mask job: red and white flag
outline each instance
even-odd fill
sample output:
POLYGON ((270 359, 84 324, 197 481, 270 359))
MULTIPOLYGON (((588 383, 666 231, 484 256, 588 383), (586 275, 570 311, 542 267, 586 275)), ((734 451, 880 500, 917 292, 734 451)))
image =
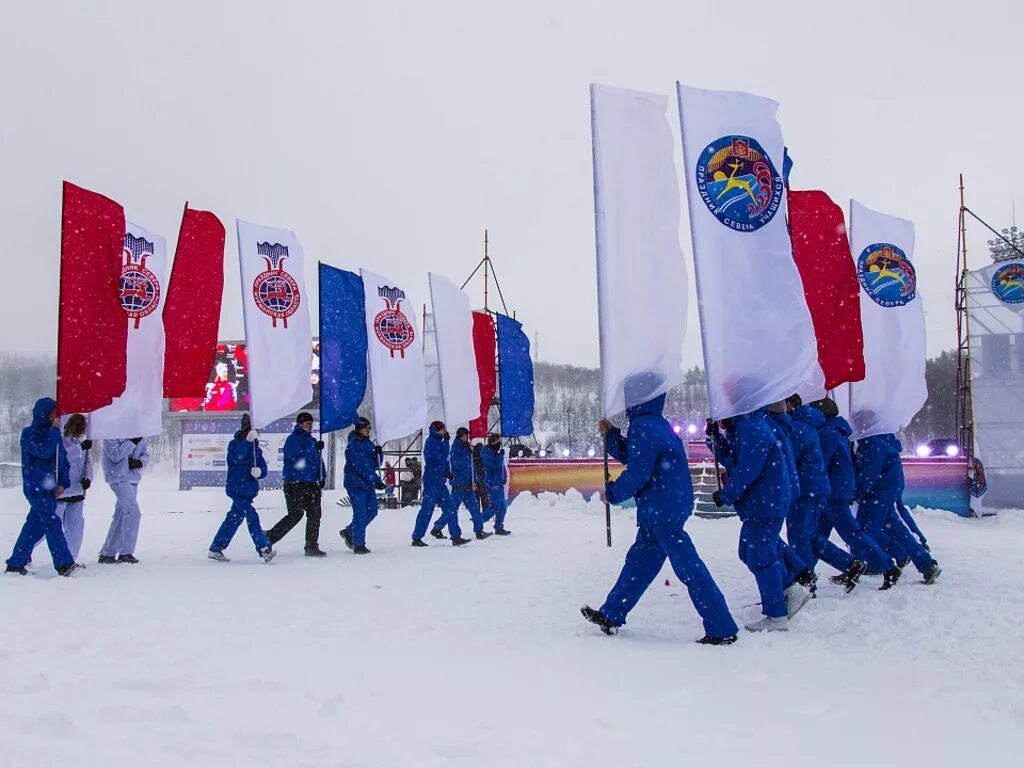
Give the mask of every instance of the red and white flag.
POLYGON ((60 414, 86 413, 107 405, 125 391, 127 371, 127 326, 119 292, 125 224, 124 209, 115 201, 65 181, 63 187, 61 247, 60 294, 58 326, 57 397, 60 414))

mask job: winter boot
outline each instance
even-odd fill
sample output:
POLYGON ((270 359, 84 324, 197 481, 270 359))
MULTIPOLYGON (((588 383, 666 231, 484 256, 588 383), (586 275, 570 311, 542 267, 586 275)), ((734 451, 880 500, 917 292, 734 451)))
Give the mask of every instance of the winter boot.
POLYGON ((847 569, 841 574, 830 578, 831 582, 845 587, 847 593, 851 592, 857 585, 860 579, 865 573, 867 569, 867 563, 859 560, 854 560, 847 569))
POLYGON ((447 538, 444 534, 441 529, 437 528, 433 528, 430 532, 431 536, 437 539, 445 539, 447 538))
POLYGON ((271 545, 259 550, 259 554, 262 560, 266 563, 270 563, 277 553, 272 549, 271 545))
POLYGON ((108 556, 100 555, 98 559, 98 563, 103 564, 118 564, 119 562, 117 558, 113 556, 108 556))
POLYGON ((321 558, 326 557, 326 553, 320 549, 316 543, 311 545, 307 545, 304 549, 304 553, 306 557, 321 558))
POLYGON ((416 547, 427 547, 428 545, 421 539, 413 539, 411 546, 416 547))
POLYGON ((751 632, 774 631, 788 631, 788 617, 774 617, 764 616, 759 620, 745 625, 746 629, 751 632))
POLYGON ((800 584, 794 583, 784 590, 784 596, 786 601, 787 613, 787 618, 793 618, 811 598, 811 593, 800 584))
POLYGON ((475 532, 475 536, 477 540, 483 540, 491 536, 492 534, 488 532, 482 530, 475 532))
POLYGON ((898 565, 885 573, 883 584, 880 588, 880 591, 891 589, 898 581, 902 573, 902 570, 898 565))
POLYGON ((79 571, 83 570, 81 566, 75 563, 71 563, 56 570, 61 577, 73 577, 79 571))
POLYGON ((352 550, 354 545, 353 545, 350 531, 347 527, 339 531, 339 534, 348 549, 352 550))
POLYGON ((19 567, 8 565, 6 567, 5 573, 10 574, 16 574, 24 576, 27 576, 29 572, 25 567, 19 567))
POLYGON ((897 563, 897 564, 901 571, 906 569, 908 565, 910 565, 913 559, 908 555, 902 560, 897 563))
POLYGON ((230 560, 222 551, 210 550, 208 553, 208 558, 215 561, 222 562, 230 562, 230 560))
POLYGON ((505 536, 511 535, 511 531, 508 530, 502 527, 503 528, 496 527, 494 531, 494 535, 505 536))
POLYGON ((814 597, 816 592, 817 576, 814 572, 806 568, 796 575, 796 582, 805 587, 810 591, 812 597, 814 597))
POLYGON ((353 548, 353 554, 359 555, 370 554, 371 551, 364 545, 360 545, 362 546, 357 546, 353 548))
POLYGON ((698 643, 708 645, 721 646, 730 645, 736 642, 737 636, 717 637, 706 635, 696 642, 698 643))
POLYGON ((580 609, 582 614, 585 619, 599 627, 606 635, 613 636, 617 634, 619 627, 611 623, 600 611, 585 605, 580 609))
POLYGON ((123 554, 118 557, 118 563, 137 564, 141 562, 131 554, 123 554))
POLYGON ((923 573, 923 583, 927 585, 931 585, 935 583, 942 571, 938 564, 936 562, 923 573))
POLYGON ((470 540, 465 538, 460 537, 452 538, 452 546, 458 547, 470 543, 470 540))

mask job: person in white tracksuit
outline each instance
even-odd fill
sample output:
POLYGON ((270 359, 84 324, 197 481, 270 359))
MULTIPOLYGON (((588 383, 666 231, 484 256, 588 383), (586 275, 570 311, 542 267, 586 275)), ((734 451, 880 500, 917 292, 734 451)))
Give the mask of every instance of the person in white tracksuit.
POLYGON ((90 453, 93 441, 85 439, 86 427, 86 418, 81 414, 74 414, 66 421, 63 431, 63 443, 70 467, 70 485, 57 500, 56 513, 61 519, 68 546, 73 558, 77 561, 81 547, 84 531, 84 502, 86 493, 91 484, 93 475, 90 453))
POLYGON ((103 441, 102 464, 106 481, 116 496, 114 515, 106 539, 100 552, 99 563, 105 564, 124 563, 139 563, 134 554, 138 536, 141 514, 137 499, 138 485, 141 479, 142 469, 149 465, 150 459, 145 438, 136 437, 129 439, 108 439, 103 441))

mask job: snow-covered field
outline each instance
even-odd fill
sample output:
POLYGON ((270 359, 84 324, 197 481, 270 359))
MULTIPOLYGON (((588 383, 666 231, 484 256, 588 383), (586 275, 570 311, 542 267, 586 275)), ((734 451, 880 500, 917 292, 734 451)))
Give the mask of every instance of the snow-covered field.
MULTIPOLYGON (((671 571, 666 569, 615 639, 604 636, 577 613, 582 602, 600 605, 635 531, 630 511, 615 512, 613 549, 604 547, 603 506, 574 497, 520 498, 511 507, 508 524, 515 534, 455 549, 441 541, 421 551, 408 547, 413 510, 384 511, 369 533, 370 557, 349 555, 336 533, 349 516, 328 493, 321 542, 330 556, 317 562, 302 557, 301 527, 278 545, 279 557, 269 566, 257 561, 243 527, 229 552, 231 564, 211 563, 204 554, 228 503, 219 491, 177 492, 168 478, 148 477, 142 486, 143 522, 138 566, 99 566, 94 555, 105 532, 112 497, 101 483, 89 497, 83 559, 89 569, 73 581, 55 577, 44 548, 37 550, 35 576, 0 578, 0 766, 63 766, 495 766, 888 765, 955 766, 1013 764, 1024 750, 1024 511, 978 521, 922 510, 918 517, 945 572, 935 588, 919 585, 912 574, 891 593, 876 592, 871 579, 848 597, 827 583, 785 634, 745 635, 732 648, 699 647, 700 623, 671 571)), ((687 526, 740 621, 757 613, 755 583, 735 557, 737 521, 693 519, 687 526)), ((26 510, 19 489, 0 490, 0 545, 6 558, 26 510)), ((280 492, 257 499, 267 528, 284 510, 280 492)))

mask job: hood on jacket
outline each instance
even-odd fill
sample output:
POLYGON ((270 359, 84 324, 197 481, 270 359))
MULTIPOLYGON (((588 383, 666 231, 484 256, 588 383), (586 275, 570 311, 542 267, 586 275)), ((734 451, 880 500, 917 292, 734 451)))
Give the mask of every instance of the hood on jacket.
POLYGON ((816 429, 824 426, 826 422, 826 418, 822 412, 818 409, 809 405, 802 405, 793 410, 789 415, 793 419, 809 425, 816 429))
POLYGON ((849 424, 846 419, 840 416, 826 418, 825 425, 834 429, 848 439, 852 434, 852 428, 849 424))
POLYGON ((666 399, 666 394, 661 394, 654 398, 630 407, 627 410, 627 415, 630 420, 643 416, 662 416, 666 399))
POLYGON ((33 407, 32 412, 33 417, 32 426, 37 427, 48 427, 52 426, 48 418, 55 408, 57 404, 55 400, 49 397, 45 397, 38 400, 33 407))

